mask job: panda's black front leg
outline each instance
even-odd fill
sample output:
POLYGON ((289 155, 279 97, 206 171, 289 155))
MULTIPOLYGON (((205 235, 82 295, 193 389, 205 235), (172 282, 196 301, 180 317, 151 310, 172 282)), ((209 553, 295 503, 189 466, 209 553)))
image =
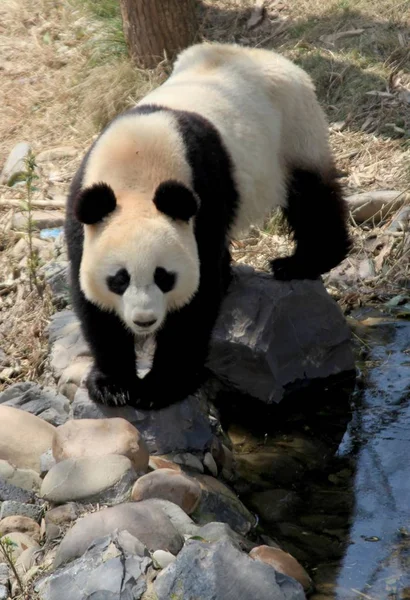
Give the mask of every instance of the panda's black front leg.
POLYGON ((138 380, 136 374, 134 335, 128 331, 116 315, 103 311, 88 301, 83 296, 76 301, 76 311, 80 318, 85 339, 90 347, 94 361, 94 365, 88 375, 85 383, 90 397, 95 402, 111 406, 119 406, 127 404, 135 404, 138 396, 138 380))
POLYGON ((292 231, 296 245, 295 251, 292 256, 280 258, 271 261, 271 269, 276 279, 280 280, 303 279, 316 279, 336 266, 346 257, 351 247, 346 220, 346 208, 340 185, 334 174, 324 175, 316 172, 300 169, 294 169, 288 183, 287 205, 284 210, 285 216, 292 231))
POLYGON ((149 409, 160 409, 182 400, 197 391, 206 378, 205 362, 207 357, 210 338, 217 312, 212 311, 213 307, 217 311, 218 303, 209 299, 209 304, 201 310, 200 306, 201 302, 193 301, 186 307, 177 312, 168 315, 165 325, 159 332, 156 339, 156 349, 151 370, 141 381, 141 386, 139 396, 138 407, 149 409))

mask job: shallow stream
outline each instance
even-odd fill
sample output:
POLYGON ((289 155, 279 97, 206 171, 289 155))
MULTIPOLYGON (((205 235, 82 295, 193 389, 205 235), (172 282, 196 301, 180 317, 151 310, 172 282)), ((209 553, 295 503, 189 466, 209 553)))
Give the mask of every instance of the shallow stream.
POLYGON ((358 362, 361 372, 356 382, 347 379, 296 395, 273 411, 249 411, 249 404, 237 405, 237 410, 225 426, 234 445, 240 476, 235 486, 245 504, 258 515, 261 529, 268 543, 275 542, 295 556, 307 569, 313 578, 316 587, 311 600, 397 600, 410 599, 410 322, 383 318, 366 318, 352 328, 359 347, 358 362))

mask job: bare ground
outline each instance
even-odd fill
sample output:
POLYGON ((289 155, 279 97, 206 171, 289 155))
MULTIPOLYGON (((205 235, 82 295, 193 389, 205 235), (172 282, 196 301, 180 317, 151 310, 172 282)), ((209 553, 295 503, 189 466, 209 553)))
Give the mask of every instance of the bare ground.
MULTIPOLYGON (((198 39, 228 41, 275 49, 293 59, 312 75, 331 126, 331 142, 347 194, 371 190, 392 189, 404 192, 410 190, 410 0, 320 0, 267 0, 259 15, 253 0, 204 0, 200 7, 200 28, 198 39)), ((15 143, 29 141, 36 156, 52 148, 69 147, 71 155, 38 162, 38 181, 32 198, 57 203, 64 199, 68 184, 83 152, 101 127, 111 118, 166 78, 170 65, 165 61, 153 71, 138 71, 128 60, 116 0, 4 0, 0 4, 0 167, 15 143)), ((24 185, 11 188, 0 187, 0 347, 7 356, 6 374, 0 375, 0 387, 20 379, 41 378, 47 352, 45 328, 53 308, 46 290, 42 298, 29 288, 27 270, 13 258, 11 251, 18 239, 27 234, 10 229, 11 220, 26 192, 24 185)), ((394 215, 394 211, 376 228, 372 222, 358 227, 352 222, 355 250, 344 266, 354 271, 353 283, 343 278, 326 277, 327 287, 345 310, 365 302, 385 300, 402 292, 407 293, 409 241, 406 231, 391 235, 387 230, 394 215)), ((252 230, 246 239, 234 241, 234 259, 264 269, 271 255, 290 252, 291 243, 274 215, 262 230, 252 230)))

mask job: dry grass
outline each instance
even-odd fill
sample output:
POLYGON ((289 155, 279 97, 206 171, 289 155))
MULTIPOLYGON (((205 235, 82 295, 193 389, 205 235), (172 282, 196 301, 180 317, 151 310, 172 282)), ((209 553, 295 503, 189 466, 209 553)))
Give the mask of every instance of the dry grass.
MULTIPOLYGON (((316 84, 319 97, 331 123, 331 142, 347 193, 377 189, 409 190, 410 186, 410 39, 409 28, 410 0, 293 0, 266 0, 264 20, 249 30, 248 21, 254 7, 254 0, 201 0, 198 39, 221 40, 275 49, 293 59, 311 74, 316 84)), ((165 62, 152 71, 137 70, 128 61, 117 0, 3 0, 0 6, 0 166, 14 144, 27 139, 32 145, 34 154, 53 147, 69 146, 78 150, 75 156, 39 165, 40 181, 34 199, 46 199, 63 196, 84 151, 99 130, 116 114, 129 106, 166 78, 171 66, 165 62)), ((347 262, 356 273, 367 260, 374 265, 374 275, 355 278, 354 286, 328 277, 329 288, 346 308, 372 298, 384 299, 402 290, 408 279, 409 239, 405 233, 389 234, 388 219, 378 228, 352 225, 356 251, 347 262)), ((47 348, 43 330, 52 309, 50 301, 34 297, 23 282, 7 295, 0 295, 0 344, 16 369, 15 378, 36 378, 41 371, 47 348)), ((247 237, 234 243, 234 259, 264 269, 271 255, 288 253, 292 246, 275 214, 263 230, 252 230, 247 237)), ((24 188, 0 188, 0 283, 10 276, 10 249, 16 240, 9 227, 11 212, 1 207, 1 198, 24 199, 24 188)))

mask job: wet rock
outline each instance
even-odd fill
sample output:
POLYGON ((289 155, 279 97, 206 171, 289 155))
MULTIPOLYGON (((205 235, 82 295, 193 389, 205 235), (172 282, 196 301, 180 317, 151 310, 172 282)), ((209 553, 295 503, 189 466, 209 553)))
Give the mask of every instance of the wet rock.
MULTIPOLYGON (((48 211, 44 210, 32 210, 33 229, 39 230, 57 227, 64 225, 64 214, 60 211, 52 210, 48 211)), ((13 217, 12 224, 13 229, 20 231, 25 230, 27 226, 27 213, 16 212, 13 217)))
POLYGON ((173 458, 175 463, 182 465, 190 469, 192 469, 202 473, 204 472, 204 468, 202 463, 200 459, 196 456, 190 453, 186 452, 187 453, 180 453, 176 454, 173 458))
POLYGON ((11 386, 4 392, 0 396, 0 404, 21 409, 38 417, 51 424, 56 426, 61 425, 67 421, 69 410, 69 403, 66 398, 51 388, 42 388, 38 385, 30 382, 22 384, 18 383, 11 386))
POLYGON ((294 389, 311 380, 354 370, 354 359, 351 346, 351 334, 340 308, 330 296, 321 281, 301 281, 279 282, 267 274, 254 271, 251 267, 234 267, 234 279, 223 304, 213 335, 208 366, 215 376, 239 391, 268 403, 280 402, 288 389, 294 389))
POLYGON ((338 558, 343 555, 344 548, 344 544, 338 540, 328 535, 321 535, 305 528, 294 524, 285 522, 277 524, 277 528, 283 538, 288 539, 295 543, 297 546, 310 555, 322 560, 327 559, 338 558))
POLYGON ((312 514, 318 513, 337 514, 350 514, 354 507, 355 498, 353 493, 345 490, 332 490, 312 487, 309 501, 312 514))
POLYGON ((40 492, 41 497, 55 503, 64 503, 72 501, 115 503, 122 502, 129 495, 131 487, 137 476, 128 457, 117 455, 108 455, 101 457, 86 457, 74 459, 67 459, 55 465, 44 478, 40 492))
MULTIPOLYGON (((12 532, 7 535, 7 539, 11 541, 10 549, 13 560, 17 560, 18 557, 28 548, 33 548, 40 549, 40 546, 32 538, 25 534, 20 532, 12 532)), ((0 554, 1 556, 1 549, 0 554)))
POLYGON ((125 456, 130 460, 134 469, 138 473, 145 473, 148 467, 149 453, 146 445, 138 430, 128 422, 120 417, 110 419, 95 419, 71 420, 61 427, 56 429, 52 447, 54 457, 57 462, 70 458, 93 457, 99 457, 115 454, 125 456))
POLYGON ((199 483, 202 489, 201 498, 195 510, 192 514, 193 519, 202 526, 213 521, 218 521, 228 523, 233 530, 242 535, 247 535, 256 522, 254 517, 245 507, 233 491, 220 481, 207 475, 191 474, 199 483))
POLYGON ((182 508, 188 515, 194 511, 201 497, 201 487, 196 480, 184 474, 175 471, 171 469, 159 469, 139 478, 135 484, 132 491, 132 500, 137 501, 145 500, 151 498, 157 498, 167 500, 176 504, 182 508))
POLYGON ((68 532, 59 547, 54 562, 54 569, 70 561, 83 555, 90 544, 98 538, 111 534, 116 531, 126 530, 140 541, 152 552, 158 549, 169 551, 174 555, 178 553, 183 544, 183 539, 163 510, 152 501, 148 500, 136 503, 127 503, 108 508, 88 515, 78 520, 68 532))
POLYGON ((199 527, 195 535, 209 542, 214 542, 219 540, 228 538, 230 541, 240 549, 248 552, 257 545, 256 544, 248 540, 231 529, 231 527, 225 523, 217 522, 212 522, 200 528, 199 527))
POLYGON ((18 469, 14 467, 8 462, 4 460, 0 460, 0 478, 17 487, 29 491, 36 491, 40 489, 42 481, 38 473, 30 469, 18 469))
POLYGON ((0 521, 7 517, 16 515, 28 517, 38 522, 40 519, 43 512, 43 506, 36 504, 29 504, 11 500, 9 501, 3 501, 0 508, 0 521))
POLYGON ((0 184, 5 185, 12 186, 15 181, 22 175, 26 174, 26 160, 31 150, 30 144, 26 142, 20 142, 13 147, 5 163, 0 176, 0 184))
POLYGON ((154 552, 152 556, 154 560, 162 569, 165 568, 176 560, 175 556, 168 552, 162 550, 158 550, 154 552))
POLYGON ((293 516, 302 503, 301 499, 295 492, 282 489, 273 489, 251 494, 247 500, 247 505, 251 507, 266 523, 274 524, 288 519, 293 516))
POLYGON ((272 566, 275 570, 295 579, 300 582, 306 592, 312 588, 312 582, 307 572, 300 564, 300 563, 289 554, 280 549, 270 547, 265 545, 256 547, 250 552, 249 556, 254 559, 272 566))
POLYGON ((141 543, 126 531, 120 531, 94 541, 81 558, 37 582, 35 590, 39 595, 39 600, 87 600, 93 598, 103 600, 125 599, 140 600, 146 590, 147 586, 144 576, 152 562, 141 543))
POLYGON ((260 562, 254 561, 234 546, 229 540, 224 539, 213 543, 206 543, 195 540, 188 540, 175 561, 159 574, 155 582, 155 590, 159 600, 170 600, 170 598, 189 600, 195 598, 203 600, 265 600, 305 600, 303 589, 300 583, 276 571, 271 567, 260 562))
POLYGON ((74 419, 103 419, 115 417, 121 417, 133 424, 138 430, 146 442, 150 454, 166 454, 182 450, 203 451, 209 447, 213 436, 211 427, 207 413, 201 402, 196 398, 192 396, 179 403, 157 411, 139 411, 130 406, 120 407, 109 407, 102 405, 98 405, 90 400, 85 389, 79 388, 72 404, 72 415, 74 419))
POLYGON ((37 542, 40 542, 40 527, 37 522, 30 518, 22 516, 9 516, 0 521, 0 536, 7 535, 13 532, 18 532, 23 533, 27 535, 37 542))
POLYGON ((266 483, 273 483, 278 487, 291 485, 291 484, 300 480, 305 472, 305 467, 298 461, 284 452, 273 451, 267 452, 261 452, 236 455, 236 464, 238 475, 251 484, 254 489, 272 487, 266 483))
POLYGON ((203 465, 204 463, 204 465, 211 474, 212 476, 217 477, 218 473, 218 468, 216 463, 211 453, 207 452, 204 457, 203 465))
POLYGON ((18 468, 23 468, 32 469, 39 472, 40 468, 40 458, 41 454, 51 447, 52 440, 55 429, 52 425, 37 417, 25 411, 0 404, 0 456, 18 468))

